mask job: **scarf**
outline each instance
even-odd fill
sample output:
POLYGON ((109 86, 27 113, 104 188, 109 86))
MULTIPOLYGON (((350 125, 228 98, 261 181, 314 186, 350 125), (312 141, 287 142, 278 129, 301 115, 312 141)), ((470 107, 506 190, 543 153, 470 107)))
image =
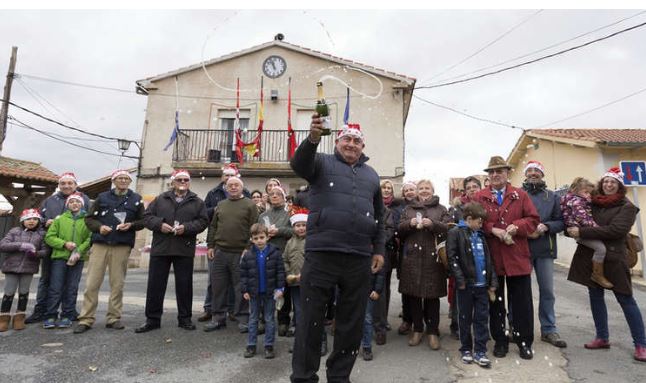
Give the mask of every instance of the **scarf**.
POLYGON ((390 207, 394 199, 394 197, 395 196, 391 195, 388 197, 382 197, 384 205, 387 207, 390 207))
POLYGON ((592 197, 592 204, 596 206, 603 207, 603 208, 615 206, 619 204, 625 197, 625 193, 618 192, 611 195, 605 195, 599 194, 592 197))

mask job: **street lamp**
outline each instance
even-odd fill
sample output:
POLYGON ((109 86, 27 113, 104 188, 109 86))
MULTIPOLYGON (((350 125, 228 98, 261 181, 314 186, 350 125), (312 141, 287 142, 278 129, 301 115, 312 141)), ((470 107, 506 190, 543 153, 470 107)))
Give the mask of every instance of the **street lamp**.
POLYGON ((122 150, 122 156, 137 159, 138 163, 137 168, 137 175, 139 175, 139 173, 141 165, 141 160, 142 152, 141 147, 138 142, 126 139, 122 139, 120 137, 117 141, 118 147, 121 152, 122 150), (134 143, 136 147, 137 147, 139 151, 139 155, 136 157, 130 156, 126 156, 124 155, 127 150, 129 150, 131 142, 132 143, 134 143))

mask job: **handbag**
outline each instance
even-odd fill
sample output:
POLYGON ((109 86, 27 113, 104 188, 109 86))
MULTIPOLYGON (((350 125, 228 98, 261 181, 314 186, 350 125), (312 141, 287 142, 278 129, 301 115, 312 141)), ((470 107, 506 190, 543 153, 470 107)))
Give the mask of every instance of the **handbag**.
POLYGON ((638 253, 643 250, 643 243, 639 236, 635 235, 629 232, 626 237, 626 261, 629 268, 633 268, 637 264, 638 258, 638 253))
POLYGON ((436 242, 435 248, 437 255, 437 262, 442 264, 446 270, 449 270, 448 259, 446 249, 446 241, 438 242, 436 237, 435 243, 436 242))

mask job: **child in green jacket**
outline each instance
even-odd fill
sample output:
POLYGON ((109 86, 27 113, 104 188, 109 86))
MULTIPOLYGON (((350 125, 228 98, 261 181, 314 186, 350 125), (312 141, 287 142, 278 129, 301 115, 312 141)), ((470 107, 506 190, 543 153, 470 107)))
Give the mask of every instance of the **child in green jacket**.
POLYGON ((80 193, 73 193, 66 199, 66 206, 67 210, 61 215, 55 218, 45 237, 45 241, 52 249, 52 257, 46 319, 43 324, 43 328, 48 329, 57 327, 62 328, 69 328, 75 312, 79 283, 81 278, 84 262, 88 257, 87 253, 90 247, 91 233, 85 224, 85 215, 84 202, 80 193), (61 313, 60 320, 58 320, 59 308, 61 306, 61 313))

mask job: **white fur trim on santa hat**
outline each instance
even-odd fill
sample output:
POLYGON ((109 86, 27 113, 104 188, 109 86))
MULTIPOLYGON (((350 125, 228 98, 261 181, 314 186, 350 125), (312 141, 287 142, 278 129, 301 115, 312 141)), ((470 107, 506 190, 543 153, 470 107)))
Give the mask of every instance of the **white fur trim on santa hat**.
POLYGON ((113 172, 111 176, 111 180, 114 181, 117 177, 121 176, 125 176, 132 180, 132 178, 130 174, 127 170, 123 169, 118 169, 113 172))
POLYGON ((290 222, 292 226, 299 222, 307 222, 307 220, 308 214, 295 214, 290 217, 290 222))
POLYGON ((179 169, 181 170, 176 170, 172 173, 171 177, 171 181, 180 176, 182 176, 187 177, 190 181, 190 173, 186 170, 185 170, 179 169))
POLYGON ((65 172, 60 176, 59 181, 67 179, 74 181, 76 183, 78 182, 76 177, 74 173, 72 172, 65 172))
POLYGON ((22 222, 29 219, 35 218, 41 220, 42 220, 42 217, 38 209, 36 209, 30 208, 32 209, 27 209, 23 210, 20 216, 20 222, 22 222))
POLYGON ((523 172, 524 174, 526 173, 528 169, 536 169, 540 171, 544 176, 545 172, 544 167, 539 161, 535 161, 531 160, 533 161, 529 161, 525 167, 523 172))
POLYGON ((346 124, 348 125, 344 125, 343 129, 338 133, 337 139, 341 139, 342 137, 349 136, 355 137, 360 139, 365 142, 365 138, 361 130, 361 128, 359 124, 346 124))
POLYGON ((226 164, 222 169, 222 173, 226 175, 237 176, 239 177, 240 175, 239 171, 236 165, 234 164, 226 164))
POLYGON ((73 193, 67 197, 65 204, 67 206, 70 202, 72 200, 76 200, 80 201, 81 205, 84 206, 85 202, 81 194, 77 193, 73 193))
POLYGON ((606 177, 610 177, 616 180, 621 184, 624 184, 624 173, 617 167, 612 167, 603 175, 602 179, 606 177))

